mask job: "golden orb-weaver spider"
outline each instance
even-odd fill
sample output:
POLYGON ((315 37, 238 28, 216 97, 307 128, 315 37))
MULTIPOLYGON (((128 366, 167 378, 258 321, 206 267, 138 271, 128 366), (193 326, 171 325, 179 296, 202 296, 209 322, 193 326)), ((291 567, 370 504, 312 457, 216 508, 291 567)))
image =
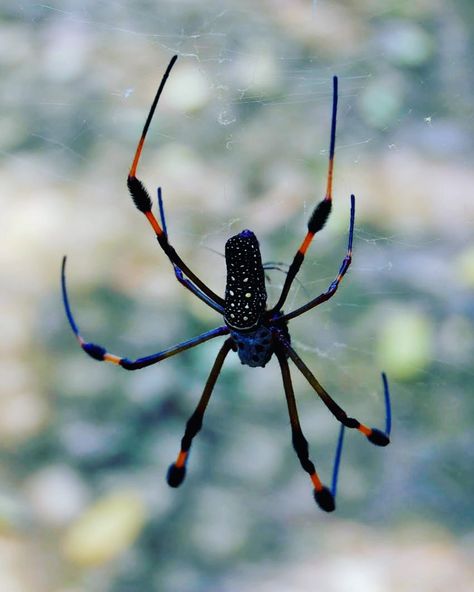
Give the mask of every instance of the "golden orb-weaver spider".
POLYGON ((356 429, 376 446, 386 446, 389 442, 391 419, 389 391, 386 376, 382 374, 384 388, 386 423, 384 431, 369 427, 348 416, 326 391, 291 346, 288 322, 331 298, 335 293, 351 262, 355 211, 355 197, 351 194, 351 209, 347 252, 336 277, 327 290, 304 305, 288 313, 282 310, 292 284, 303 262, 307 250, 315 234, 323 228, 331 211, 338 94, 338 78, 333 77, 333 98, 328 172, 325 197, 314 209, 310 217, 306 235, 289 267, 280 297, 274 306, 267 308, 264 270, 257 238, 253 232, 246 229, 228 240, 225 247, 227 278, 224 298, 220 297, 192 272, 169 243, 160 188, 158 194, 161 225, 152 212, 152 200, 136 173, 147 132, 170 71, 177 60, 175 55, 171 60, 158 88, 137 147, 127 180, 128 188, 135 205, 147 218, 155 233, 159 244, 172 264, 177 280, 201 300, 223 316, 225 324, 158 353, 132 360, 112 354, 102 346, 83 340, 72 314, 66 289, 65 272, 66 256, 63 260, 61 279, 64 307, 71 327, 83 350, 94 359, 113 363, 127 370, 137 370, 153 364, 219 336, 227 336, 216 358, 197 406, 187 423, 177 460, 169 467, 167 475, 168 485, 178 487, 185 478, 187 461, 193 439, 202 427, 203 417, 215 384, 227 354, 231 351, 237 352, 242 364, 252 367, 264 367, 275 353, 280 365, 291 425, 293 446, 303 468, 310 475, 317 504, 327 512, 334 511, 337 480, 343 440, 344 428, 356 429), (331 489, 323 485, 309 456, 308 444, 301 430, 288 362, 290 358, 341 425, 334 466, 331 489))

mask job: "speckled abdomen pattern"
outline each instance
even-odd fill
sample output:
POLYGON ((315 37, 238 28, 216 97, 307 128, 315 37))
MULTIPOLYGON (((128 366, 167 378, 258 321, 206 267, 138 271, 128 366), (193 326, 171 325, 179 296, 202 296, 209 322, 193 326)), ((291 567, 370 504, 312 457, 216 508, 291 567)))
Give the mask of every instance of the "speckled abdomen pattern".
POLYGON ((253 232, 247 229, 229 239, 226 244, 225 253, 227 272, 227 278, 225 296, 224 316, 227 324, 233 329, 242 330, 250 329, 257 325, 266 307, 266 295, 264 274, 258 240, 253 232))

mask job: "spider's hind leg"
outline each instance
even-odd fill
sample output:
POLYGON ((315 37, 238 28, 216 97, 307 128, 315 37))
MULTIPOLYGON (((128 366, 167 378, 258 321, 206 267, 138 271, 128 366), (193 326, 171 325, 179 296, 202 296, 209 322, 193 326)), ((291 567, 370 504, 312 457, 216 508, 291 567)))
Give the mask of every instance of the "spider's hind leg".
MULTIPOLYGON (((333 466, 333 472, 331 488, 331 492, 334 499, 336 498, 338 478, 342 454, 345 430, 345 425, 341 423, 333 466)), ((390 436, 391 428, 391 406, 388 382, 385 372, 382 372, 382 379, 384 391, 385 415, 385 428, 384 432, 376 431, 382 434, 386 438, 390 436)))
POLYGON ((286 353, 281 347, 277 347, 275 351, 280 365, 291 425, 293 446, 303 468, 310 476, 313 486, 313 493, 315 501, 321 509, 327 512, 331 512, 335 510, 335 501, 333 493, 327 486, 323 485, 316 471, 314 464, 309 457, 309 450, 307 441, 302 432, 299 420, 289 368, 286 353))
POLYGON ((362 423, 354 417, 349 417, 346 412, 342 409, 322 386, 316 378, 292 347, 287 343, 282 342, 284 348, 289 356, 323 402, 336 419, 347 428, 355 429, 362 433, 373 445, 384 447, 390 443, 390 402, 388 384, 385 374, 382 374, 386 409, 386 427, 385 431, 370 427, 362 423))
POLYGON ((223 364, 226 357, 232 347, 232 339, 227 339, 224 343, 219 352, 207 380, 203 393, 195 410, 187 422, 185 432, 181 442, 181 449, 175 462, 170 465, 167 474, 167 481, 170 486, 175 488, 180 486, 186 475, 186 465, 193 439, 201 429, 204 415, 215 384, 223 364))

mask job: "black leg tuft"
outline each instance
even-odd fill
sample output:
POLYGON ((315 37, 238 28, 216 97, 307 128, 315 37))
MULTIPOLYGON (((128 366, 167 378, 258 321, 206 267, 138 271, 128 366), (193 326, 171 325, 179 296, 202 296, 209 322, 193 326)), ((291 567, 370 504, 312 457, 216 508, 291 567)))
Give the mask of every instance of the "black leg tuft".
POLYGON ((103 361, 106 351, 102 346, 91 343, 84 343, 81 348, 90 356, 94 359, 99 361, 103 361))
POLYGON ((372 444, 383 447, 388 445, 390 443, 390 439, 389 438, 385 433, 380 430, 373 428, 371 434, 367 436, 368 439, 372 444))
POLYGON ((170 465, 168 470, 166 479, 169 486, 175 488, 179 487, 184 480, 186 474, 186 470, 185 466, 177 467, 175 463, 170 465))
POLYGON ((131 196, 137 209, 143 213, 151 211, 152 207, 152 201, 147 191, 143 185, 140 180, 133 176, 128 176, 127 181, 127 185, 131 196))
POLYGON ((321 490, 314 490, 314 497, 316 502, 321 509, 327 512, 333 512, 335 509, 335 502, 334 497, 331 492, 328 488, 324 486, 321 490))
POLYGON ((308 223, 308 231, 314 234, 321 230, 324 226, 328 218, 331 211, 331 207, 332 203, 330 199, 324 199, 316 206, 312 213, 308 223))

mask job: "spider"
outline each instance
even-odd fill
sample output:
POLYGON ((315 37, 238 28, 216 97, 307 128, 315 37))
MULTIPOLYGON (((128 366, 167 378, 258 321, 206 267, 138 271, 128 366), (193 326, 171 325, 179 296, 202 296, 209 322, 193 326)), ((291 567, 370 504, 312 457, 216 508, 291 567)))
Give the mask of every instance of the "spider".
POLYGON ((315 207, 309 219, 307 232, 289 267, 279 299, 274 306, 267 308, 264 268, 257 238, 251 230, 246 229, 230 238, 225 245, 227 276, 224 299, 212 291, 183 261, 169 242, 161 192, 158 188, 158 199, 161 225, 152 212, 152 200, 136 173, 147 133, 163 89, 178 56, 173 56, 160 83, 142 132, 127 179, 128 188, 137 209, 144 214, 154 231, 158 242, 172 264, 177 281, 224 318, 223 325, 160 352, 133 360, 110 353, 103 347, 83 339, 72 314, 67 293, 65 276, 66 256, 63 260, 61 278, 62 294, 67 319, 82 349, 95 360, 113 363, 127 370, 137 370, 154 364, 217 337, 227 336, 218 353, 197 406, 187 422, 179 453, 175 462, 170 465, 167 474, 167 482, 172 487, 179 487, 185 478, 187 462, 193 439, 202 427, 204 414, 226 357, 231 350, 237 353, 242 364, 252 367, 264 367, 275 354, 280 367, 290 420, 293 446, 303 469, 307 472, 312 482, 314 498, 321 509, 327 512, 334 511, 337 480, 345 428, 358 429, 373 445, 386 446, 389 442, 391 418, 389 392, 386 376, 382 372, 386 420, 385 431, 369 427, 348 415, 325 390, 291 345, 288 322, 328 300, 335 294, 351 263, 355 210, 355 196, 351 195, 349 234, 347 251, 336 277, 326 291, 293 311, 285 313, 282 308, 315 234, 323 228, 331 211, 338 94, 338 78, 333 76, 333 94, 328 173, 325 197, 315 207), (334 464, 331 489, 323 484, 309 455, 308 445, 301 428, 290 373, 288 358, 294 363, 329 410, 341 424, 334 464))

